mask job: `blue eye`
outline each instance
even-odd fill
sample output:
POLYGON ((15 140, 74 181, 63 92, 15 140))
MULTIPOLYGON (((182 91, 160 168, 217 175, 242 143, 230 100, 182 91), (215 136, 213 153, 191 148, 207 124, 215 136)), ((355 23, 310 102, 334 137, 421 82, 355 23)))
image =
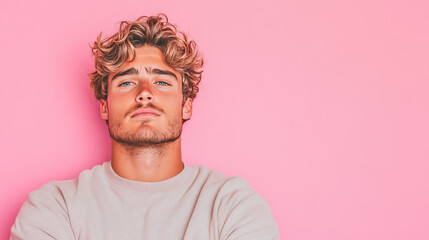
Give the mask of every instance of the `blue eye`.
POLYGON ((169 85, 169 84, 163 81, 158 81, 157 83, 163 86, 165 86, 169 85))
POLYGON ((131 82, 124 82, 120 84, 118 85, 120 86, 126 86, 131 85, 131 82))

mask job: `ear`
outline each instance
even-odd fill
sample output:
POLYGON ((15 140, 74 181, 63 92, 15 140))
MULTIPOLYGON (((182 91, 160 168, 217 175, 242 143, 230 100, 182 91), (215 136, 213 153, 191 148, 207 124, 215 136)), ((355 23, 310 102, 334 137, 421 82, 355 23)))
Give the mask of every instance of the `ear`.
POLYGON ((108 112, 107 101, 103 99, 101 99, 99 100, 100 104, 100 112, 101 116, 104 120, 108 120, 108 112))
POLYGON ((191 118, 192 114, 192 104, 193 100, 191 98, 187 98, 182 108, 182 119, 185 120, 189 120, 191 118))

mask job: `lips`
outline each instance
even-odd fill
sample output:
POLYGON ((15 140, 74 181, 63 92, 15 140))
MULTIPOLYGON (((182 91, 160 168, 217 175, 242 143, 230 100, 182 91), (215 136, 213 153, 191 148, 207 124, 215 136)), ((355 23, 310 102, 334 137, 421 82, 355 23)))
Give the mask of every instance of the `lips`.
POLYGON ((141 116, 160 116, 160 114, 156 111, 150 108, 140 108, 134 112, 131 116, 131 118, 141 116))

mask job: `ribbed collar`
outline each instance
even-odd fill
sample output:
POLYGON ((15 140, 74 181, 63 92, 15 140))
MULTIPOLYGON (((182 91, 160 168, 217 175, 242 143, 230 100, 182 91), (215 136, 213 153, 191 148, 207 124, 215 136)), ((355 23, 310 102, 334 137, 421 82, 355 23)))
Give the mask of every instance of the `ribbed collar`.
POLYGON ((113 169, 111 165, 111 161, 103 163, 104 173, 105 171, 106 176, 113 184, 118 185, 129 190, 143 192, 157 192, 173 190, 186 185, 191 182, 192 182, 193 174, 192 168, 187 166, 184 162, 184 167, 182 171, 174 177, 158 182, 143 182, 131 180, 123 178, 116 174, 113 169))

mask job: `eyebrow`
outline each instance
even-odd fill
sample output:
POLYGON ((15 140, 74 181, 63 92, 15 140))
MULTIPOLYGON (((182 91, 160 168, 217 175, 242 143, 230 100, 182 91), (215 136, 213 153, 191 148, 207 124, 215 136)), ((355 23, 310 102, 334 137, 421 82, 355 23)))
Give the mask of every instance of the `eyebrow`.
MULTIPOLYGON (((176 75, 172 72, 171 71, 157 68, 152 68, 148 67, 150 68, 145 68, 146 72, 150 75, 165 75, 174 77, 177 81, 178 80, 176 75)), ((139 73, 139 71, 135 68, 133 67, 121 72, 116 73, 112 78, 112 81, 116 79, 115 78, 122 76, 131 75, 138 75, 139 73)))
POLYGON ((138 70, 135 68, 132 68, 128 69, 124 71, 116 73, 112 78, 112 81, 116 79, 115 78, 122 76, 129 75, 136 75, 138 74, 138 70))

